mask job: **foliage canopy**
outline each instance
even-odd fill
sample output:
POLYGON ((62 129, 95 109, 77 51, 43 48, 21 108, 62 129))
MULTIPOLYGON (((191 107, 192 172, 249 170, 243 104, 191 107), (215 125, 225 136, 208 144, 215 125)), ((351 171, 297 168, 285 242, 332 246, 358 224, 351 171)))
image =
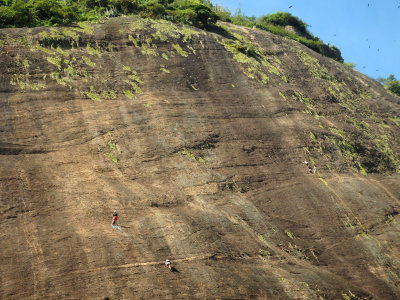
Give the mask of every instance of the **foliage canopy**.
POLYGON ((392 74, 385 78, 380 78, 376 79, 385 87, 386 91, 387 89, 390 93, 400 96, 400 84, 399 80, 397 80, 393 74, 392 74))
POLYGON ((65 25, 76 21, 91 20, 106 16, 107 17, 117 16, 123 14, 139 14, 144 17, 157 18, 163 18, 192 25, 197 27, 206 28, 216 23, 218 17, 209 1, 193 0, 84 0, 79 1, 67 0, 0 0, 0 27, 9 27, 65 25))
POLYGON ((307 30, 308 25, 297 17, 294 16, 289 13, 277 12, 273 14, 269 14, 261 17, 257 20, 257 23, 264 26, 268 26, 268 25, 285 27, 286 26, 291 26, 298 30, 300 33, 310 35, 310 34, 307 30))

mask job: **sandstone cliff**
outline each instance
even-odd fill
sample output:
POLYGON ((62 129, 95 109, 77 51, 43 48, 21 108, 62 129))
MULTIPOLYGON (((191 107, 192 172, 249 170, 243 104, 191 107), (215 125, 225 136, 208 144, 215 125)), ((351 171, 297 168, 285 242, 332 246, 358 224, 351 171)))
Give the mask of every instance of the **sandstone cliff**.
POLYGON ((339 63, 315 53, 299 43, 259 30, 225 24, 211 32, 160 21, 153 21, 136 18, 114 18, 100 24, 83 23, 78 26, 61 28, 6 29, 0 30, 0 168, 1 258, 0 298, 5 299, 205 299, 237 299, 254 298, 277 299, 394 299, 400 297, 399 193, 399 98, 388 94, 379 83, 339 63), (117 209, 122 232, 110 227, 112 211, 117 209), (170 272, 162 266, 167 257, 178 272, 170 272), (304 160, 317 167, 316 175, 309 172, 304 160))

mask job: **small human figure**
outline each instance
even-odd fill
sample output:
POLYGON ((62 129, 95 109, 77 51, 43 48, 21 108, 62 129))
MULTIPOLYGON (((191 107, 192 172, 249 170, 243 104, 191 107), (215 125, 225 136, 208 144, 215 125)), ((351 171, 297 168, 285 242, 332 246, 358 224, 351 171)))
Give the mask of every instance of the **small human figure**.
POLYGON ((117 222, 118 216, 117 212, 115 210, 113 214, 113 219, 111 225, 117 225, 118 226, 117 222))
POLYGON ((313 170, 311 166, 308 161, 307 161, 302 162, 306 165, 310 173, 313 173, 313 170))
POLYGON ((317 169, 315 165, 313 168, 313 174, 316 174, 317 169))
POLYGON ((169 268, 170 271, 172 271, 171 264, 170 260, 168 259, 166 259, 165 263, 165 267, 169 268))

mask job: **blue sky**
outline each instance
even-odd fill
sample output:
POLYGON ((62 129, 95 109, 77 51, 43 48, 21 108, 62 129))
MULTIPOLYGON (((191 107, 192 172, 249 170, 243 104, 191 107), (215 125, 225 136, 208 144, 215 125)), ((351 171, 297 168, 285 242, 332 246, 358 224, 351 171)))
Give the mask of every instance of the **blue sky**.
POLYGON ((400 0, 216 0, 212 1, 213 5, 218 4, 230 10, 232 14, 240 8, 243 15, 258 17, 262 15, 274 13, 278 11, 291 13, 309 25, 309 31, 326 43, 337 46, 341 51, 345 62, 352 62, 356 64, 356 69, 372 78, 387 77, 392 74, 400 80, 400 0))

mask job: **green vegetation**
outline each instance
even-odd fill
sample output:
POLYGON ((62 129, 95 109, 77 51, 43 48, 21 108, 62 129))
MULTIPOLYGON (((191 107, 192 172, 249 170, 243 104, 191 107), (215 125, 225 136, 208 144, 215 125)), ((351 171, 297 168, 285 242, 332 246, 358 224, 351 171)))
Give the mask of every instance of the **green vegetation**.
POLYGON ((256 27, 260 29, 268 31, 272 33, 290 38, 299 42, 311 49, 323 55, 334 59, 340 62, 344 62, 340 51, 336 46, 330 46, 323 43, 318 37, 314 37, 307 29, 308 25, 297 17, 293 16, 289 13, 276 12, 275 14, 264 15, 257 19, 254 17, 248 17, 242 14, 239 9, 233 16, 230 11, 220 6, 216 5, 215 10, 220 20, 233 23, 237 25, 246 26, 251 28, 256 27))
POLYGON ((173 44, 172 46, 181 56, 186 57, 188 56, 188 53, 184 50, 182 48, 179 44, 173 44))
MULTIPOLYGON (((129 23, 129 30, 124 30, 124 34, 128 34, 128 39, 136 48, 140 49, 141 54, 152 56, 161 56, 164 60, 169 60, 169 56, 165 53, 160 52, 157 45, 168 40, 179 55, 186 57, 195 52, 195 48, 194 50, 189 43, 195 35, 197 37, 206 33, 202 31, 175 24, 169 21, 161 20, 155 20, 138 18, 129 23)), ((169 70, 165 68, 162 64, 160 69, 162 72, 169 73, 169 70)), ((168 54, 173 57, 175 54, 168 54)))
POLYGON ((279 96, 280 95, 282 99, 286 101, 286 96, 281 92, 279 92, 279 96))
POLYGON ((275 59, 267 57, 265 54, 248 39, 239 33, 231 32, 225 27, 221 26, 221 29, 225 31, 230 37, 228 38, 217 39, 217 42, 224 46, 226 50, 232 53, 233 59, 242 65, 243 74, 250 78, 258 81, 263 84, 267 84, 270 79, 267 73, 275 75, 282 78, 284 80, 282 75, 278 68, 274 64, 278 64, 275 59))
POLYGON ((10 84, 15 86, 18 85, 21 90, 29 89, 34 90, 46 89, 46 85, 42 83, 34 83, 30 82, 30 78, 29 80, 30 74, 28 73, 24 74, 17 74, 13 75, 11 79, 10 84))
POLYGON ((376 79, 385 87, 386 91, 387 89, 390 93, 400 96, 400 84, 399 80, 397 80, 393 74, 392 74, 385 78, 380 78, 376 79))
POLYGON ((82 92, 82 94, 83 94, 90 98, 91 100, 99 102, 101 101, 100 95, 95 91, 93 86, 90 86, 90 87, 89 91, 82 92))
POLYGON ((192 160, 197 161, 204 164, 206 161, 201 157, 200 156, 196 158, 196 156, 189 150, 185 148, 184 147, 182 151, 179 151, 179 153, 187 156, 192 160))
MULTIPOLYGON (((0 28, 8 27, 41 26, 48 26, 72 24, 77 22, 80 27, 79 31, 89 34, 93 34, 94 28, 87 25, 81 26, 81 21, 96 21, 106 17, 113 17, 121 15, 135 14, 145 18, 162 19, 191 25, 204 29, 212 29, 219 19, 239 25, 251 27, 256 26, 261 29, 293 39, 322 54, 343 62, 339 49, 334 46, 330 47, 311 34, 307 29, 308 25, 298 18, 288 13, 279 12, 263 16, 259 18, 243 16, 240 11, 233 15, 227 10, 218 5, 214 5, 208 0, 86 0, 82 1, 64 0, 0 0, 0 28), (293 27, 294 31, 287 29, 287 26, 293 27)), ((133 32, 135 29, 130 28, 133 32)))
POLYGON ((115 163, 117 163, 120 161, 119 157, 122 153, 122 152, 120 148, 116 143, 115 138, 113 138, 113 133, 112 131, 108 131, 105 136, 106 137, 108 141, 106 144, 106 146, 102 147, 99 144, 97 147, 97 152, 101 153, 101 152, 105 151, 104 156, 108 158, 115 163))
MULTIPOLYGON (((290 91, 293 100, 301 102, 305 107, 303 113, 313 116, 318 122, 322 132, 310 134, 310 140, 313 146, 308 149, 309 153, 317 154, 324 159, 336 154, 346 160, 348 165, 358 170, 361 174, 374 173, 387 173, 398 172, 400 157, 394 149, 394 132, 391 130, 392 126, 400 126, 399 118, 389 113, 377 115, 371 108, 363 104, 367 99, 371 99, 372 95, 368 92, 358 83, 350 78, 349 68, 343 67, 338 70, 348 75, 345 79, 339 79, 330 73, 326 67, 318 60, 305 51, 301 50, 297 52, 299 59, 307 68, 310 74, 330 96, 327 100, 332 103, 337 103, 339 111, 326 111, 323 102, 315 98, 311 99, 298 91, 290 91), (328 124, 339 120, 348 124, 344 127, 338 129, 328 124), (330 116, 336 116, 334 121, 330 116)), ((394 76, 390 76, 389 81, 395 80, 394 76)), ((332 169, 331 165, 326 165, 328 169, 332 169)))
POLYGON ((212 25, 216 23, 218 16, 212 8, 210 1, 182 0, 168 1, 172 2, 169 7, 172 10, 167 10, 172 16, 174 20, 191 25, 202 28, 208 28, 212 25), (210 6, 204 5, 209 4, 210 6))
POLYGON ((392 122, 396 124, 396 126, 400 127, 400 117, 390 116, 389 118, 392 122))
POLYGON ((95 67, 96 65, 96 63, 92 61, 89 57, 83 56, 82 57, 82 62, 87 65, 91 67, 95 67))
POLYGON ((103 57, 102 56, 102 51, 100 50, 98 46, 96 46, 96 48, 91 47, 91 46, 88 42, 86 49, 89 54, 93 56, 95 56, 95 55, 99 58, 103 57))
POLYGON ((317 139, 315 135, 314 136, 313 132, 310 132, 310 138, 314 141, 318 140, 317 139))
POLYGON ((90 20, 97 20, 106 17, 112 17, 124 14, 139 14, 143 17, 146 17, 158 19, 163 18, 203 28, 207 28, 213 25, 217 21, 218 17, 209 1, 193 0, 177 0, 173 1, 157 0, 90 0, 80 1, 66 0, 62 1, 54 0, 4 0, 0 2, 0 27, 47 26, 69 24, 79 21, 90 20))
POLYGON ((293 233, 288 230, 285 230, 286 235, 290 238, 293 239, 295 239, 295 237, 293 233))
POLYGON ((107 151, 104 155, 110 159, 114 162, 117 163, 119 161, 117 157, 113 154, 108 152, 107 151))
POLYGON ((350 62, 344 62, 343 64, 348 67, 354 69, 356 67, 356 63, 350 62))
POLYGON ((281 277, 277 279, 281 280, 280 281, 287 284, 288 282, 288 280, 282 277, 281 277))
POLYGON ((317 151, 321 155, 323 155, 337 151, 339 155, 348 161, 349 165, 358 170, 361 174, 395 172, 399 165, 399 160, 396 154, 391 147, 391 140, 390 135, 385 128, 377 129, 373 130, 367 122, 363 121, 361 124, 352 119, 351 121, 355 123, 354 129, 350 131, 321 125, 322 128, 328 130, 330 134, 323 133, 318 135, 310 132, 310 139, 313 144, 312 149, 317 151))
POLYGON ((294 94, 292 96, 293 99, 298 100, 305 105, 309 109, 314 109, 314 106, 311 100, 302 93, 300 92, 294 91, 294 94))
POLYGON ((397 224, 397 222, 393 216, 392 214, 388 214, 387 217, 386 224, 388 224, 388 225, 392 223, 395 224, 397 224))
POLYGON ((166 65, 160 65, 160 69, 161 71, 166 73, 170 73, 170 71, 164 66, 166 65))
POLYGON ((39 33, 40 36, 39 45, 45 47, 51 47, 55 48, 60 46, 63 47, 71 47, 79 45, 79 35, 75 31, 66 28, 62 31, 57 28, 53 27, 48 30, 46 30, 39 33))
POLYGON ((124 70, 128 79, 125 79, 121 81, 125 83, 125 86, 128 86, 128 90, 126 87, 123 91, 124 95, 128 98, 133 100, 136 96, 136 94, 142 94, 143 92, 140 86, 139 85, 143 83, 143 82, 137 74, 138 73, 134 70, 130 70, 132 69, 128 66, 123 66, 123 70, 124 70))
MULTIPOLYGON (((120 148, 116 143, 112 137, 112 132, 108 131, 109 140, 106 147, 107 150, 108 151, 104 153, 104 155, 115 163, 119 162, 119 160, 118 156, 122 154, 122 152, 120 148)), ((101 147, 100 149, 99 147, 100 152, 102 151, 101 147)))
POLYGON ((101 92, 101 98, 106 99, 116 99, 117 97, 117 92, 113 90, 106 91, 106 90, 101 92))
POLYGON ((112 143, 113 142, 108 142, 107 146, 108 146, 110 150, 115 150, 116 148, 116 144, 112 143))
POLYGON ((342 299, 345 300, 356 300, 361 299, 349 290, 347 293, 343 293, 342 295, 342 299))
POLYGON ((156 45, 151 43, 151 40, 149 40, 147 41, 141 45, 141 52, 143 55, 152 56, 158 56, 158 54, 156 50, 156 45))
POLYGON ((326 67, 320 65, 319 60, 313 57, 304 51, 302 50, 298 50, 297 54, 299 58, 304 65, 308 67, 310 73, 314 78, 321 79, 326 79, 330 80, 331 76, 326 68, 326 67))
POLYGON ((35 26, 43 26, 67 24, 77 21, 81 14, 79 4, 71 0, 64 1, 50 0, 9 0, 7 1, 0 1, 0 27, 12 27, 35 26))
POLYGON ((263 257, 267 257, 271 256, 271 253, 269 251, 261 249, 259 249, 259 254, 263 257))
POLYGON ((142 105, 147 108, 151 108, 153 104, 149 102, 142 105))
POLYGON ((260 17, 257 21, 259 25, 268 26, 270 25, 275 26, 285 27, 286 26, 291 26, 296 29, 296 30, 302 34, 311 36, 307 29, 308 25, 298 18, 294 16, 293 16, 289 13, 276 12, 275 14, 271 14, 264 16, 260 17))
MULTIPOLYGON (((87 29, 92 27, 87 23, 80 23, 80 27, 60 28, 53 27, 45 30, 34 36, 29 36, 29 33, 22 37, 14 38, 7 35, 2 40, 2 44, 20 48, 26 47, 44 64, 49 68, 49 74, 40 77, 34 76, 37 71, 28 59, 31 55, 25 54, 15 56, 6 71, 10 74, 10 84, 17 87, 21 90, 29 89, 34 90, 38 90, 46 88, 52 81, 68 89, 75 89, 81 82, 85 83, 84 87, 78 89, 80 94, 94 101, 99 102, 105 99, 115 99, 120 95, 124 95, 128 98, 132 99, 143 92, 140 86, 143 83, 136 71, 127 66, 122 66, 124 71, 121 79, 118 84, 113 86, 105 79, 101 80, 98 74, 91 72, 91 69, 97 67, 101 68, 104 63, 103 55, 112 55, 109 50, 109 44, 104 44, 100 46, 98 43, 87 43, 85 47, 78 45, 81 39, 82 31, 92 32, 87 29)), ((103 78, 109 78, 106 73, 103 78)))
POLYGON ((15 60, 14 65, 10 66, 7 71, 11 74, 10 84, 14 86, 18 86, 22 90, 30 89, 35 90, 45 89, 46 87, 45 83, 40 82, 36 82, 36 79, 32 79, 32 76, 29 71, 30 63, 28 59, 24 59, 18 55, 15 60))
POLYGON ((124 90, 123 92, 126 97, 130 99, 134 99, 135 97, 134 93, 130 90, 124 90))

